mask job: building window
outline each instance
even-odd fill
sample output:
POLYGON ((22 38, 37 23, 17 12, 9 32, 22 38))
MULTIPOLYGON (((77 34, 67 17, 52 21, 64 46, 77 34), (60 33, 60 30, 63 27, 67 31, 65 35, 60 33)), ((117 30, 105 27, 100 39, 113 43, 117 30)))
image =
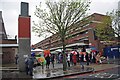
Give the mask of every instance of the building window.
POLYGON ((88 40, 88 35, 87 37, 83 37, 78 40, 80 41, 88 40))

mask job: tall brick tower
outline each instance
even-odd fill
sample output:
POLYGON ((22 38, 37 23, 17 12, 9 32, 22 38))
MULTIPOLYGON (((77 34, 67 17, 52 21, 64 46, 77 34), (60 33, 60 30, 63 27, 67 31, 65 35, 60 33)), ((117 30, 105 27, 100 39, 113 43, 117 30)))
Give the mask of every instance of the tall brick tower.
POLYGON ((31 39, 30 26, 31 25, 30 22, 31 19, 29 15, 29 4, 25 2, 21 2, 21 14, 19 15, 18 22, 18 33, 19 47, 19 70, 21 71, 25 71, 25 58, 26 56, 30 57, 31 55, 31 46, 30 48, 31 43, 31 39))

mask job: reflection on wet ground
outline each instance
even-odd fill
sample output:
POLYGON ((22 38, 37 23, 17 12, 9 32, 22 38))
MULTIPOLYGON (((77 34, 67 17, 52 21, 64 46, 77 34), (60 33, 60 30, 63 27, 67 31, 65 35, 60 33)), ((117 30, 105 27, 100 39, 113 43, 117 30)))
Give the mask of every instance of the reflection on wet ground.
POLYGON ((42 69, 40 66, 34 69, 34 74, 33 78, 40 78, 38 79, 43 78, 48 78, 59 77, 73 74, 77 73, 75 74, 82 73, 89 72, 93 71, 93 68, 87 67, 86 67, 83 69, 82 70, 80 66, 72 66, 67 69, 67 71, 63 71, 63 69, 62 68, 50 69, 42 69))

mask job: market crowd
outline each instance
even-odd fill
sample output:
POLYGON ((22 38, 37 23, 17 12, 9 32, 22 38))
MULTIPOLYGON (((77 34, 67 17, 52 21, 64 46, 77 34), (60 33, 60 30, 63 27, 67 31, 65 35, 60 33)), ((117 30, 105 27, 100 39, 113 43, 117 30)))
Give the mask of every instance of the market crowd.
MULTIPOLYGON (((82 69, 84 69, 84 65, 90 65, 92 63, 100 64, 103 62, 101 61, 105 59, 105 57, 103 57, 102 53, 94 50, 93 52, 92 49, 89 53, 85 51, 87 50, 83 47, 79 53, 77 50, 73 50, 69 52, 66 52, 66 60, 68 67, 78 65, 76 64, 80 63, 82 69)), ((61 64, 59 63, 63 63, 63 54, 64 53, 60 52, 57 54, 50 54, 52 53, 41 55, 42 54, 36 55, 31 55, 31 56, 30 58, 26 57, 25 62, 26 68, 26 72, 27 76, 29 73, 32 77, 33 73, 33 67, 41 66, 43 70, 45 65, 48 70, 51 63, 53 68, 54 68, 56 63, 61 64)))

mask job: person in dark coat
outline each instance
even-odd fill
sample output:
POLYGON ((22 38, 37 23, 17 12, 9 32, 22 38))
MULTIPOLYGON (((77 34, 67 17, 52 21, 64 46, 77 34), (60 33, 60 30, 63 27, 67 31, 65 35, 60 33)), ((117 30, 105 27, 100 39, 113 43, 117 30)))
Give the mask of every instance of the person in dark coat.
POLYGON ((48 68, 49 70, 50 60, 50 56, 48 55, 45 57, 46 61, 46 68, 48 68))
POLYGON ((96 57, 96 52, 91 52, 91 59, 92 63, 95 63, 96 60, 95 55, 96 57))
POLYGON ((32 57, 31 56, 28 60, 28 66, 30 74, 30 76, 33 76, 33 72, 34 62, 34 58, 32 57))
POLYGON ((84 69, 84 54, 82 52, 80 59, 80 64, 82 69, 84 69))
POLYGON ((76 58, 77 56, 77 62, 79 62, 79 52, 75 51, 77 52, 76 58))
POLYGON ((85 47, 83 47, 80 55, 81 55, 80 62, 81 68, 84 69, 85 60, 84 59, 86 54, 86 50, 85 47))
POLYGON ((86 52, 86 48, 84 46, 82 49, 82 52, 86 52))
POLYGON ((25 59, 25 69, 27 76, 29 72, 28 62, 29 58, 27 56, 25 59))
POLYGON ((15 60, 15 64, 18 64, 18 58, 19 58, 17 54, 16 53, 15 60))
POLYGON ((54 69, 54 66, 55 54, 52 54, 51 57, 51 61, 54 69))
POLYGON ((70 62, 73 66, 73 59, 72 58, 73 54, 71 52, 70 57, 70 62))
POLYGON ((86 58, 87 65, 89 65, 89 60, 90 62, 89 55, 86 51, 85 59, 86 58))

